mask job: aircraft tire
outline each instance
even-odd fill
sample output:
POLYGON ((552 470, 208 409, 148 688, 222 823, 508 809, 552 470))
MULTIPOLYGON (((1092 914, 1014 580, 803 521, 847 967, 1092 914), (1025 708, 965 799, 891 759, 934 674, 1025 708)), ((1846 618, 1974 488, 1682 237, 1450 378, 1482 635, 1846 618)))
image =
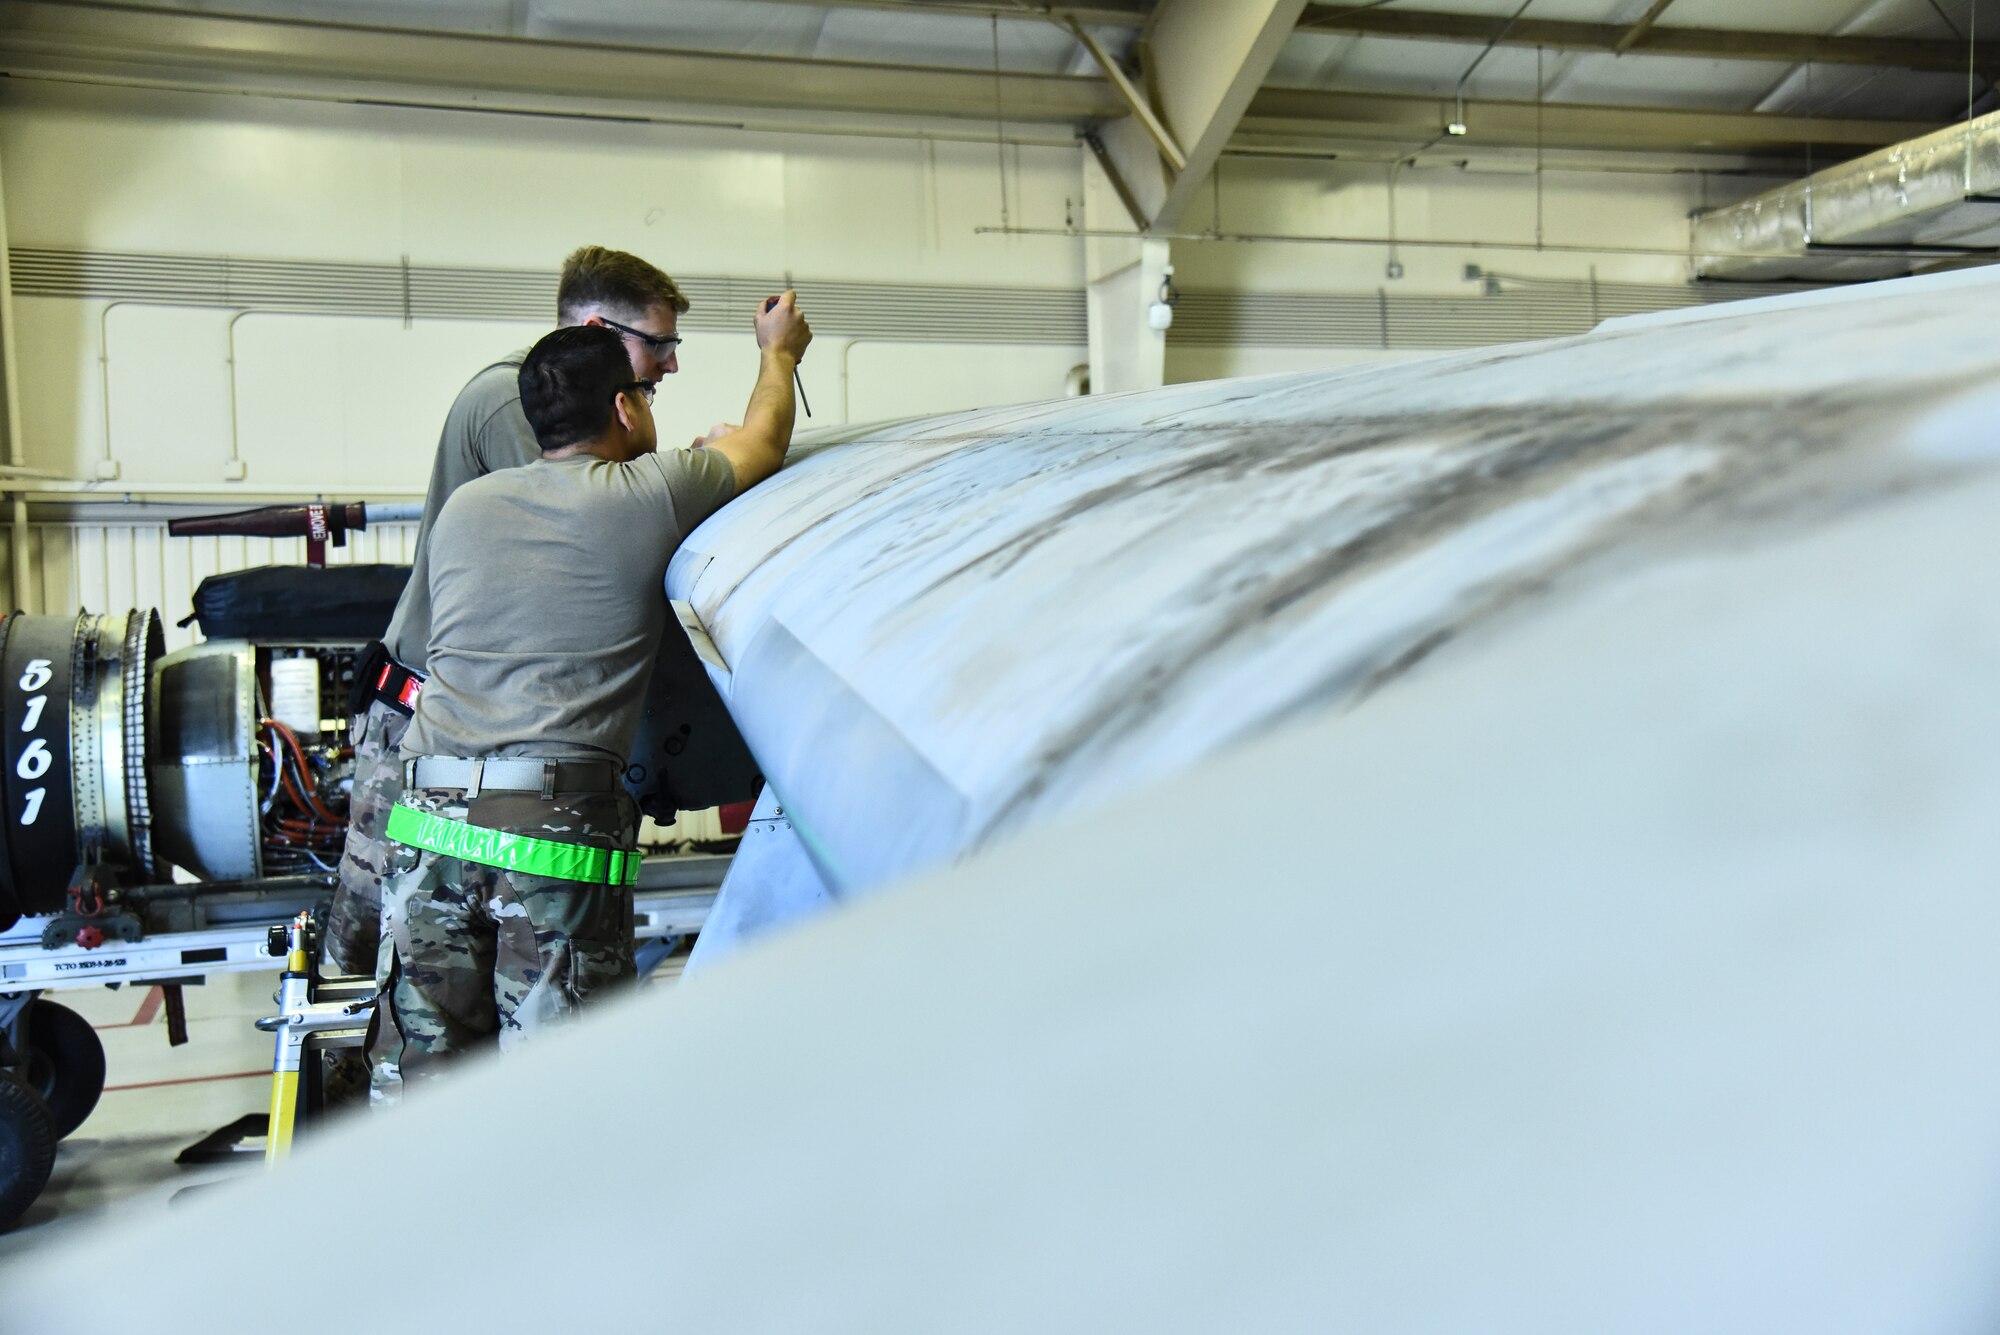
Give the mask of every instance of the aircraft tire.
POLYGON ((12 1227, 41 1193, 53 1168, 57 1138, 47 1107, 36 1092, 14 1077, 0 1072, 0 1232, 12 1227))
POLYGON ((27 1039, 29 1050, 26 1071, 28 1083, 46 1104, 58 1140, 66 1137, 80 1126, 96 1106, 106 1081, 106 1060, 101 1041, 88 1022, 74 1010, 45 999, 37 999, 29 1013, 27 1039))

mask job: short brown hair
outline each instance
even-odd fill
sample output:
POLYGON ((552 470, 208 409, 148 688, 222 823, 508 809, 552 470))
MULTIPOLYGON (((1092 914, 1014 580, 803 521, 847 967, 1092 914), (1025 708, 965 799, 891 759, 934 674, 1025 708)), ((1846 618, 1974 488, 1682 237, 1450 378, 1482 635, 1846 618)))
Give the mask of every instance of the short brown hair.
POLYGON ((691 308, 688 299, 669 276, 645 260, 628 253, 599 246, 583 246, 571 253, 564 262, 557 293, 557 320, 564 325, 578 323, 598 308, 628 319, 642 318, 654 306, 669 305, 683 315, 691 308))

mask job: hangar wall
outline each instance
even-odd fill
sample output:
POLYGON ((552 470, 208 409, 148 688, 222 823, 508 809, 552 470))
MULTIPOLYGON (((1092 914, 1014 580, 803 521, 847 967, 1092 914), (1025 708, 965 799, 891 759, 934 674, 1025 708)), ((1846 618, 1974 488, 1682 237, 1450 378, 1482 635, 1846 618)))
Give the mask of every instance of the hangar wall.
MULTIPOLYGON (((439 421, 468 374, 548 327, 536 305, 476 304, 448 319, 407 301, 358 312, 341 306, 358 289, 347 264, 408 276, 476 270, 545 281, 564 252, 587 239, 636 251, 711 291, 783 281, 842 285, 844 321, 813 313, 820 335, 802 370, 818 426, 1057 396, 1087 353, 1082 322, 1083 244, 1075 236, 978 233, 1001 224, 1052 232, 1081 221, 1082 151, 1056 130, 1009 125, 1004 152, 969 123, 939 123, 932 138, 770 132, 15 82, 0 95, 8 245, 48 262, 16 265, 14 302, 28 466, 88 482, 35 484, 45 607, 157 605, 174 619, 203 573, 296 556, 297 543, 167 543, 158 506, 235 497, 247 504, 312 495, 419 497, 439 421), (191 273, 216 257, 277 263, 257 302, 191 273), (51 264, 113 275, 93 284, 48 278, 51 264), (943 312, 899 332, 896 309, 943 312)), ((1670 254, 1522 253, 1403 248, 1404 277, 1388 281, 1382 246, 1180 239, 1172 245, 1186 316, 1167 344, 1170 381, 1318 366, 1549 332, 1548 318, 1586 328, 1601 292, 1624 291, 1625 308, 1689 301, 1684 262, 1670 254), (1462 276, 1469 257, 1526 280, 1488 299, 1462 276)), ((1188 226, 1230 235, 1387 235, 1395 235, 1533 242, 1538 225, 1551 243, 1684 247, 1689 209, 1764 184, 1699 176, 1395 168, 1379 162, 1230 158, 1188 226)), ((740 411, 755 372, 753 339, 720 327, 729 297, 697 305, 679 375, 658 403, 663 439, 685 439, 740 411)), ((369 534, 343 557, 400 560, 408 534, 395 527, 369 534)))
MULTIPOLYGON (((998 208, 992 145, 839 139, 152 92, 38 90, 25 97, 10 91, 0 155, 8 179, 10 245, 82 251, 552 271, 569 248, 588 240, 634 250, 677 274, 1010 286, 1029 270, 1051 287, 1080 287, 1075 243, 1066 240, 974 237, 972 227, 998 208)), ((421 491, 438 422, 458 386, 487 359, 531 341, 553 318, 458 321, 257 312, 237 320, 235 312, 26 296, 17 299, 30 464, 87 477, 103 453, 108 355, 111 457, 148 484, 222 482, 233 396, 247 489, 318 482, 385 493, 421 491)), ((803 371, 818 423, 925 410, 1058 393, 1080 346, 1014 345, 982 359, 958 349, 855 347, 835 335, 816 346, 803 371)), ((663 436, 686 438, 741 410, 756 373, 746 308, 740 334, 704 333, 683 350, 684 371, 660 401, 663 436)), ((1020 149, 1008 163, 1015 210, 1060 218, 1064 190, 1076 194, 1074 148, 1020 149)))
POLYGON ((1193 209, 1190 228, 1249 239, 1175 242, 1176 280, 1188 293, 1167 350, 1168 382, 1312 368, 1367 358, 1581 332, 1603 318, 1774 290, 1689 285, 1687 217, 1693 210, 1754 193, 1774 179, 1669 162, 1652 169, 1568 162, 1536 172, 1532 156, 1470 163, 1224 158, 1206 200, 1193 209), (1401 238, 1397 248, 1273 240, 1272 236, 1401 238), (1466 279, 1468 263, 1498 277, 1497 286, 1466 279), (1436 246, 1440 240, 1473 241, 1477 246, 1436 246), (1387 276, 1393 258, 1401 276, 1387 276))

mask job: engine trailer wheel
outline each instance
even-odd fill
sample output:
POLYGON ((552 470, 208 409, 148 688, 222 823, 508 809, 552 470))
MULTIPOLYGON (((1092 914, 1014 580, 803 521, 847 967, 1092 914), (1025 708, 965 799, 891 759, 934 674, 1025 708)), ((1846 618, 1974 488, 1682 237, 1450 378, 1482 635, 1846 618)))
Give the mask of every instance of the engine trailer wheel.
POLYGON ((69 1008, 45 999, 36 999, 28 1015, 25 1081, 45 1103, 58 1140, 66 1137, 82 1124, 96 1106, 106 1081, 106 1060, 101 1041, 86 1019, 69 1008))
POLYGON ((12 1227, 35 1201, 47 1183, 54 1164, 57 1138, 48 1110, 38 1094, 16 1078, 0 1072, 0 1232, 12 1227))

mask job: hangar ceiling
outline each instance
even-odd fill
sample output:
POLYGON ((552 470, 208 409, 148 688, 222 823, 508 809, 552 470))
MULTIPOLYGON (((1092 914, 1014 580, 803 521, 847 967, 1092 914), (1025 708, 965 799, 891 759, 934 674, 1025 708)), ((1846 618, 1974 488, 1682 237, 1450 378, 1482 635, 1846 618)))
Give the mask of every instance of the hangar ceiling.
MULTIPOLYGON (((1016 0, 675 0, 178 0, 126 5, 13 0, 0 5, 0 61, 11 76, 238 88, 326 96, 403 96, 420 101, 609 114, 728 107, 1059 125, 1074 131, 1124 115, 1128 107, 1088 50, 1093 43, 1145 84, 1147 39, 1163 12, 1201 6, 1152 0, 1092 0, 1071 6, 1016 0)), ((1230 138, 1231 151, 1296 148, 1395 154, 1425 149, 1455 120, 1470 130, 1452 149, 1470 152, 1527 145, 1607 151, 1851 155, 1940 127, 1974 109, 1990 109, 2000 57, 2000 0, 1528 0, 1375 0, 1371 3, 1268 5, 1290 21, 1230 138)))
POLYGON ((2000 0, 1443 0, 1373 0, 1349 5, 1288 0, 841 0, 152 0, 118 5, 72 0, 0 0, 0 71, 16 79, 254 92, 286 97, 765 128, 1091 144, 1136 225, 1169 234, 1221 155, 1298 155, 1368 161, 1517 159, 1668 163, 1804 175, 1993 111, 2000 63, 2000 0))

